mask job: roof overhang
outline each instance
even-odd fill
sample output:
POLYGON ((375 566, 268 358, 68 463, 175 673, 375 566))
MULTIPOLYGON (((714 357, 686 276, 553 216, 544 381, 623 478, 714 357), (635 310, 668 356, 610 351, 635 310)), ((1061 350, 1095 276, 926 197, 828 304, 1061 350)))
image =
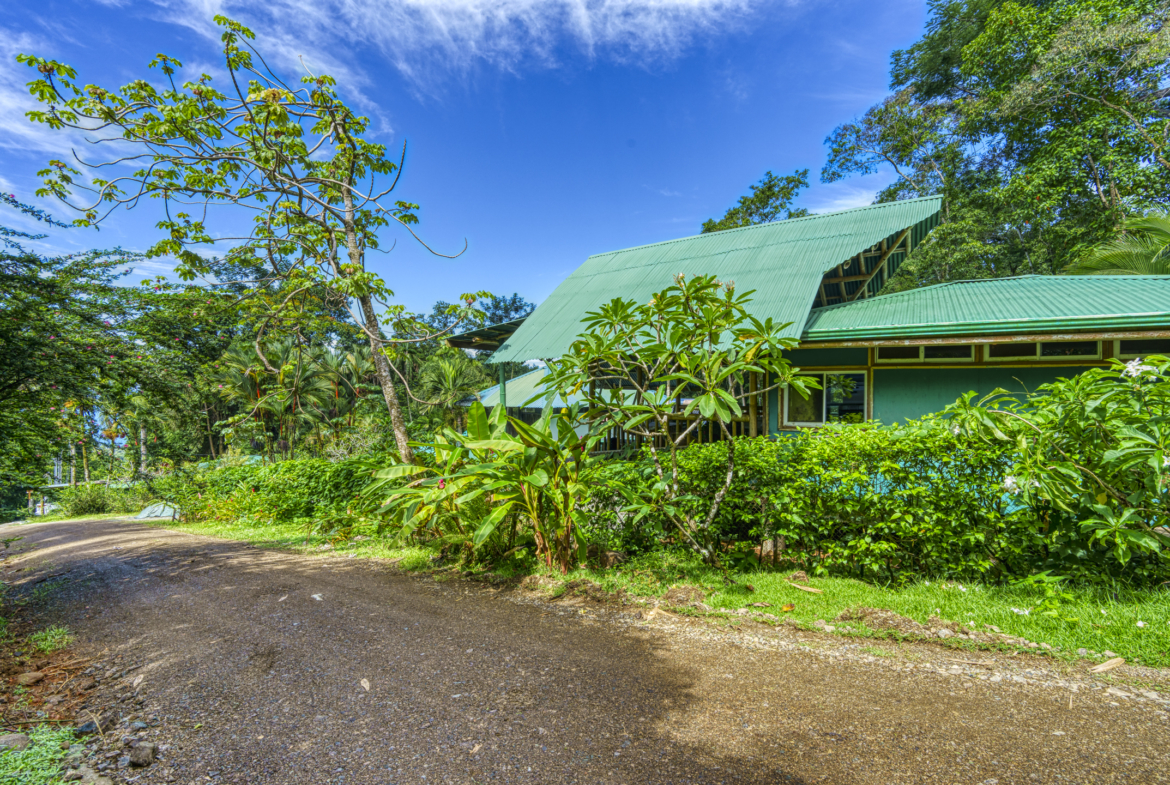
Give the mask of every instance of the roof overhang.
POLYGON ((522 317, 514 320, 484 327, 454 335, 446 339, 446 344, 453 348, 495 351, 502 343, 507 341, 523 323, 526 317, 522 317))
POLYGON ((1041 341, 1082 340, 1122 340, 1156 338, 1170 338, 1170 327, 1163 327, 1146 330, 1101 330, 1042 332, 1023 332, 922 336, 908 337, 862 338, 850 340, 802 340, 798 346, 799 350, 814 349, 858 348, 884 346, 947 345, 991 343, 1031 343, 1041 341))

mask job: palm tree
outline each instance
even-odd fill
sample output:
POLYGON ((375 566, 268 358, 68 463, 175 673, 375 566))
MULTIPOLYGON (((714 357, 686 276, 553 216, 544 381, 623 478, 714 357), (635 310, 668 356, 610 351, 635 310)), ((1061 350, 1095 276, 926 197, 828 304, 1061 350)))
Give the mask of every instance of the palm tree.
POLYGON ((1125 225, 1125 232, 1122 236, 1102 244, 1068 269, 1070 274, 1103 275, 1170 275, 1170 211, 1128 220, 1125 225))
POLYGON ((442 412, 444 421, 457 426, 458 415, 462 409, 459 402, 491 384, 490 379, 480 365, 460 354, 452 357, 432 359, 423 366, 420 373, 419 390, 428 401, 430 409, 442 412))

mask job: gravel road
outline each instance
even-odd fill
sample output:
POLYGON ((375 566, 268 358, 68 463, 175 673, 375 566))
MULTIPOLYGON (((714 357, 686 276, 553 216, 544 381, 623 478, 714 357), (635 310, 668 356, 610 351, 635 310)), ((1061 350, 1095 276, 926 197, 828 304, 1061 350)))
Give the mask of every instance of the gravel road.
POLYGON ((119 783, 383 783, 1148 783, 1170 781, 1164 674, 1150 675, 1158 700, 1114 695, 1037 657, 1003 663, 1006 674, 953 661, 965 654, 926 644, 893 646, 889 657, 873 657, 846 638, 765 628, 732 634, 662 613, 644 622, 628 609, 575 600, 546 603, 517 591, 401 574, 383 562, 281 553, 118 520, 0 526, 0 537, 23 535, 22 553, 6 563, 4 577, 17 591, 50 574, 63 582, 40 621, 66 624, 79 635, 78 652, 102 659, 89 709, 113 708, 150 726, 140 734, 161 745, 158 762, 145 769, 106 770, 119 783))

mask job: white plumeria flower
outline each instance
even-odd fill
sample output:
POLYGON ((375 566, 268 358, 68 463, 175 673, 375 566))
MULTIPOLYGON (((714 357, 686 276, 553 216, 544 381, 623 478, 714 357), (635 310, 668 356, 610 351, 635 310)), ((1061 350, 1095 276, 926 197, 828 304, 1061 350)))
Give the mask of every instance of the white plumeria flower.
POLYGON ((1026 616, 1031 614, 1029 609, 1023 609, 1012 607, 1011 610, 1018 615, 1026 616))
POLYGON ((953 434, 957 436, 961 433, 961 428, 957 425, 956 425, 951 429, 953 434))
POLYGON ((1003 486, 1010 494, 1018 494, 1020 489, 1014 476, 1009 475, 1004 477, 1003 486))
POLYGON ((1141 363, 1141 358, 1136 358, 1126 364, 1122 374, 1137 379, 1144 375, 1148 375, 1152 378, 1156 378, 1155 373, 1156 369, 1152 366, 1141 363))
POLYGON ((1162 464, 1163 468, 1170 467, 1170 456, 1164 456, 1162 464))
POLYGON ((1107 615, 1107 611, 1104 609, 1100 609, 1102 614, 1103 615, 1107 615))
POLYGON ((1136 621, 1136 626, 1140 628, 1146 626, 1145 622, 1143 621, 1136 621))

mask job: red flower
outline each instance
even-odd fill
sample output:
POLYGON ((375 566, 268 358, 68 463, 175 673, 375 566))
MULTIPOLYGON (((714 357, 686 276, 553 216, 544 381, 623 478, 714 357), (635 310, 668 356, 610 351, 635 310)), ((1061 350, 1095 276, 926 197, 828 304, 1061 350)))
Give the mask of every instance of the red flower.
POLYGON ((445 488, 445 480, 441 478, 438 484, 438 488, 441 490, 445 488))

